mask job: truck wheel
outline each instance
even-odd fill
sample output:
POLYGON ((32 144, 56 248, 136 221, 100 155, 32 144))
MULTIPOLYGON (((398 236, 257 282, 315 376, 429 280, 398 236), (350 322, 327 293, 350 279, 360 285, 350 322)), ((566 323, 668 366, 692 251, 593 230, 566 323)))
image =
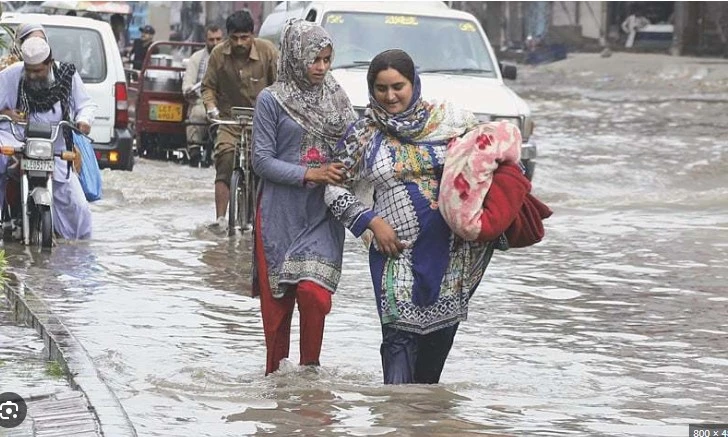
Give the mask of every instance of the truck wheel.
POLYGON ((525 175, 527 179, 532 180, 535 170, 536 162, 530 159, 525 159, 521 161, 526 173, 525 175))
POLYGON ((128 171, 132 171, 134 167, 135 163, 135 158, 133 153, 130 153, 128 158, 127 163, 123 169, 124 170, 128 171))

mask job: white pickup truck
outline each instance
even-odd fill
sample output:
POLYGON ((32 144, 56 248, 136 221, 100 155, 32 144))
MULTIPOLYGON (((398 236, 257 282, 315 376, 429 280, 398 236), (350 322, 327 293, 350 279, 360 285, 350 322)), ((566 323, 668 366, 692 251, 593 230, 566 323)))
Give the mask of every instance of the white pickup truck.
POLYGON ((285 2, 278 5, 261 26, 259 36, 270 40, 278 45, 282 27, 288 18, 302 18, 322 25, 332 37, 335 47, 335 54, 331 72, 346 91, 355 107, 361 113, 368 102, 366 74, 370 60, 379 52, 392 48, 399 48, 408 52, 415 61, 421 76, 423 95, 426 99, 447 100, 474 113, 481 120, 506 120, 520 127, 524 141, 522 157, 529 179, 534 175, 536 148, 531 139, 534 127, 529 107, 517 94, 505 85, 503 79, 516 79, 516 66, 502 66, 498 63, 489 41, 478 20, 472 14, 451 9, 443 2, 314 2, 285 2))

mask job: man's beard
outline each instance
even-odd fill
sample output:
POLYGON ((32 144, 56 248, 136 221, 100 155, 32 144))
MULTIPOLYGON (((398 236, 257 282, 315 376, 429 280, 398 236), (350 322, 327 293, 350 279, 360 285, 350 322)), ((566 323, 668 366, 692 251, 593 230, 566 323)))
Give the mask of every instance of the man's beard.
POLYGON ((242 57, 247 56, 250 50, 250 49, 244 46, 238 46, 232 48, 232 52, 235 56, 242 57))
POLYGON ((50 88, 51 83, 48 77, 43 79, 26 79, 25 83, 28 89, 35 91, 40 91, 45 90, 50 88))

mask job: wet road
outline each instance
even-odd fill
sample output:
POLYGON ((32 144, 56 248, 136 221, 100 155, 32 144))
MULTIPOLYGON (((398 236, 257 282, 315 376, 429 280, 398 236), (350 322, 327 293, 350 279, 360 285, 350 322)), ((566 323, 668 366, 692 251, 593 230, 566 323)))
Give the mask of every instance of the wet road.
MULTIPOLYGON (((446 436, 493 435, 685 436, 688 422, 728 422, 728 142, 728 101, 642 96, 638 92, 598 91, 580 88, 542 91, 532 76, 519 90, 536 112, 539 153, 534 192, 554 209, 544 242, 531 248, 496 254, 471 305, 470 319, 462 324, 439 386, 383 387, 378 349, 380 333, 362 246, 354 239, 347 240, 344 275, 327 323, 321 370, 303 370, 289 363, 278 374, 263 379, 265 353, 258 301, 249 297, 249 239, 216 236, 204 226, 213 220, 212 169, 190 169, 176 164, 140 160, 133 173, 104 171, 105 199, 94 206, 95 236, 92 242, 60 245, 49 255, 7 245, 11 265, 63 315, 121 401, 142 436, 228 436, 250 434, 446 436)), ((298 323, 295 316, 291 363, 297 363, 298 323)))

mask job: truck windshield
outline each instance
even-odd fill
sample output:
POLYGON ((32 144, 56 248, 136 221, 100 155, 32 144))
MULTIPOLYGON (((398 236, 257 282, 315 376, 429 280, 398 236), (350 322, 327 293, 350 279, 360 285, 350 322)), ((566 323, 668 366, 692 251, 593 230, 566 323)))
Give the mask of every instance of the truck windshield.
POLYGON ((451 18, 427 17, 411 15, 392 15, 373 13, 345 12, 329 12, 324 16, 322 25, 330 34, 334 42, 335 53, 332 68, 367 68, 369 61, 380 52, 393 48, 399 48, 406 51, 412 57, 421 72, 446 72, 452 74, 481 75, 487 77, 496 77, 493 63, 480 32, 475 23, 471 21, 451 18))

